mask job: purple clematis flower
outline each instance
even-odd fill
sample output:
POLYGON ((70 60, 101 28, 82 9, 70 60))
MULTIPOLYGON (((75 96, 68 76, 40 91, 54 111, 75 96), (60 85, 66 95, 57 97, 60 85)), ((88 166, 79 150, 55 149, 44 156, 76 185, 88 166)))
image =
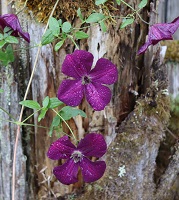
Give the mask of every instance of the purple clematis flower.
POLYGON ((159 41, 164 40, 173 40, 172 36, 177 30, 179 26, 179 17, 178 17, 175 19, 170 23, 161 23, 155 24, 150 27, 148 35, 148 39, 146 43, 140 48, 137 54, 139 55, 145 52, 150 45, 154 45, 158 43, 159 41))
POLYGON ((104 84, 110 85, 116 82, 118 78, 118 72, 116 66, 110 61, 108 59, 102 58, 97 61, 95 68, 91 69, 93 62, 93 55, 87 51, 81 50, 75 50, 73 54, 68 54, 65 59, 62 66, 62 72, 66 75, 75 79, 76 80, 63 80, 58 90, 58 99, 70 106, 75 106, 79 105, 85 93, 87 100, 92 107, 96 110, 103 110, 106 105, 110 102, 111 96, 111 92, 109 88, 103 85, 104 84))
POLYGON ((83 177, 85 182, 93 182, 101 178, 103 175, 105 171, 106 167, 106 165, 104 161, 99 161, 93 162, 87 158, 90 157, 95 157, 99 158, 101 157, 106 153, 107 147, 106 143, 103 136, 100 134, 95 133, 91 133, 87 135, 86 134, 85 138, 80 141, 77 147, 74 146, 69 139, 68 136, 64 136, 52 143, 47 153, 47 155, 51 160, 68 159, 65 163, 60 166, 54 167, 53 172, 57 179, 62 183, 68 185, 74 183, 78 181, 77 176, 79 167, 81 168, 83 177))
POLYGON ((25 32, 23 32, 21 27, 20 24, 19 20, 17 16, 13 14, 4 14, 6 15, 1 15, 0 18, 0 28, 4 29, 6 27, 10 27, 13 31, 11 35, 17 37, 19 37, 19 35, 23 37, 27 42, 30 42, 30 38, 29 33, 25 32))

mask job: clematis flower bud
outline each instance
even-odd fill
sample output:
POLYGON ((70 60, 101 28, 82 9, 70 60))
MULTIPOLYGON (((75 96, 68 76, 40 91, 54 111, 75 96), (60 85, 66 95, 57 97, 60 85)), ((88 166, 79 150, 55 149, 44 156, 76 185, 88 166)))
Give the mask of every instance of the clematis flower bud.
POLYGON ((158 43, 159 41, 164 40, 173 40, 172 36, 177 30, 179 26, 179 17, 177 17, 170 23, 158 23, 151 26, 149 30, 147 42, 140 48, 137 54, 138 55, 139 55, 145 52, 150 45, 154 45, 158 43))
POLYGON ((4 14, 6 15, 1 15, 0 18, 0 28, 3 29, 6 27, 9 27, 14 31, 10 34, 13 36, 17 37, 21 36, 23 38, 28 42, 30 42, 30 38, 29 33, 25 32, 23 32, 18 18, 15 14, 4 14))

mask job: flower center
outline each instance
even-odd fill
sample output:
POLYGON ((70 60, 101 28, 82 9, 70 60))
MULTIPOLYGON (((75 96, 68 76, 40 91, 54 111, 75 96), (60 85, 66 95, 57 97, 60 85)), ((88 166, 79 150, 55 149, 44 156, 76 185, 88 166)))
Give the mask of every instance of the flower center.
POLYGON ((82 84, 85 85, 90 83, 91 82, 90 77, 86 76, 83 76, 82 80, 82 84))
POLYGON ((70 159, 71 157, 74 161, 76 163, 81 161, 83 157, 83 154, 79 151, 74 151, 71 156, 70 159))

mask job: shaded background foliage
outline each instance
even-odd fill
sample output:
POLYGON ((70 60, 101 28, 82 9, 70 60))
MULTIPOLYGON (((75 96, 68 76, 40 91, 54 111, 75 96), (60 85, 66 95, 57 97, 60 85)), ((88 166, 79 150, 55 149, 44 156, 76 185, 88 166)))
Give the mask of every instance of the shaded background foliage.
MULTIPOLYGON (((47 158, 46 153, 52 141, 58 139, 55 133, 51 139, 48 135, 48 130, 35 127, 22 127, 18 148, 16 171, 16 199, 123 199, 143 199, 148 200, 159 199, 178 199, 178 180, 177 176, 179 167, 178 161, 179 157, 176 141, 165 131, 169 121, 170 111, 169 97, 164 92, 167 87, 167 70, 174 71, 170 68, 166 68, 160 55, 158 46, 144 55, 137 58, 136 53, 138 49, 145 41, 148 30, 148 26, 139 20, 135 23, 123 30, 118 29, 121 23, 119 19, 115 25, 109 25, 109 31, 103 34, 99 26, 87 28, 90 38, 78 41, 80 48, 89 51, 94 54, 95 63, 101 56, 109 59, 118 67, 119 77, 118 83, 111 87, 113 94, 111 102, 102 112, 93 111, 85 101, 79 107, 87 113, 88 118, 76 117, 68 122, 78 138, 82 138, 86 132, 98 131, 105 135, 109 148, 108 152, 104 158, 107 163, 107 170, 103 178, 93 184, 84 184, 82 180, 73 185, 65 186, 58 182, 52 174, 53 167, 60 164, 47 158), (125 165, 126 173, 122 178, 118 176, 118 167, 125 165), (136 96, 134 90, 140 95, 136 96)), ((64 77, 60 69, 66 54, 72 53, 75 48, 71 41, 67 41, 57 53, 53 49, 54 44, 42 47, 31 89, 28 98, 42 102, 45 96, 54 97, 60 84, 64 77)), ((17 103, 22 99, 36 55, 37 49, 33 48, 16 52, 16 61, 6 68, 1 66, 0 87, 4 89, 5 93, 0 95, 2 107, 18 118, 20 108, 17 103)), ((12 158, 16 126, 7 122, 1 122, 0 147, 0 200, 11 199, 11 186, 12 158)), ((41 21, 46 21, 55 1, 32 1, 28 0, 27 9, 19 15, 24 31, 30 32, 32 44, 38 44, 43 33, 44 25, 41 21)), ((74 25, 78 23, 75 13, 76 7, 87 8, 86 17, 95 7, 93 1, 87 1, 82 5, 82 1, 60 1, 59 5, 54 16, 64 18, 72 21, 74 25)), ((156 12, 158 1, 150 1, 141 14, 144 20, 156 23, 156 12)), ((178 0, 174 2, 160 1, 160 11, 161 21, 172 21, 176 16, 169 20, 170 5, 174 16, 173 8, 177 6, 178 0)), ((123 5, 119 7, 119 11, 114 10, 112 0, 107 5, 110 11, 117 15, 127 15, 131 10, 123 5)), ((38 124, 36 114, 34 118, 28 122, 49 127, 54 114, 48 111, 46 118, 38 124)), ((5 1, 1 1, 1 14, 14 11, 13 6, 5 1)), ((139 0, 128 1, 133 7, 137 7, 139 0)), ((22 40, 17 48, 28 47, 22 40)), ((1 118, 9 119, 4 113, 0 112, 1 118)), ((24 114, 28 116, 31 112, 27 109, 24 114)), ((17 1, 17 6, 25 1, 17 1)), ((68 129, 64 126, 64 131, 68 133, 68 129)), ((174 134, 179 134, 177 129, 174 134)))

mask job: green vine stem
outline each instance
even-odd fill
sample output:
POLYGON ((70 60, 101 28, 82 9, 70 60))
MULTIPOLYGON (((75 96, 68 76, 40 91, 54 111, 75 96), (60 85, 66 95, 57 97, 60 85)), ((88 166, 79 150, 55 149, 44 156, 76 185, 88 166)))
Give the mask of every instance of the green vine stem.
POLYGON ((0 110, 2 110, 4 112, 11 118, 15 121, 16 121, 16 119, 4 109, 0 106, 0 110))
POLYGON ((39 109, 30 115, 25 119, 21 122, 23 123, 33 116, 33 115, 37 113, 41 110, 43 110, 41 109, 43 108, 39 109))
POLYGON ((52 109, 60 118, 66 125, 70 131, 76 143, 78 142, 78 141, 75 136, 72 130, 68 124, 58 112, 54 109, 52 109))
MULTIPOLYGON (((20 133, 20 125, 17 126, 17 131, 16 136, 14 148, 13 162, 12 177, 12 200, 15 200, 15 191, 16 179, 15 181, 16 176, 15 172, 16 168, 16 158, 18 142, 20 133)), ((32 81, 35 71, 37 64, 38 58, 40 53, 41 47, 42 45, 40 44, 38 48, 38 49, 35 60, 33 68, 29 82, 25 93, 23 101, 24 100, 26 100, 32 81)), ((59 2, 59 0, 57 0, 49 17, 49 18, 52 17, 55 10, 59 2)), ((22 117, 24 109, 24 106, 22 106, 20 113, 19 120, 19 124, 22 120, 22 117)), ((45 28, 44 33, 45 33, 47 29, 49 24, 49 19, 45 28)))

